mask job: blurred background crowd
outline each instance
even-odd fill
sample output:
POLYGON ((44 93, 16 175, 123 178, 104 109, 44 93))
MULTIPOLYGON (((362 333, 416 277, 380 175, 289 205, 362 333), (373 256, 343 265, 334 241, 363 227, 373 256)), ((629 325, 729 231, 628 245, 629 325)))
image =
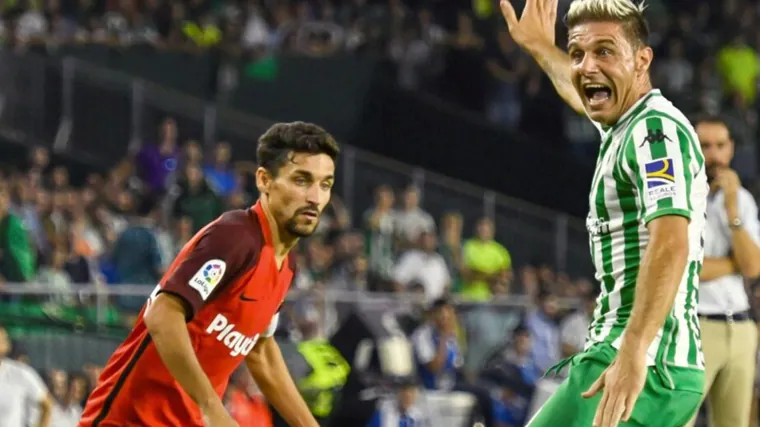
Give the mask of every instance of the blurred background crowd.
MULTIPOLYGON (((21 49, 30 45, 45 45, 51 49, 64 44, 102 44, 114 46, 150 46, 158 49, 194 52, 213 50, 247 62, 246 74, 263 79, 276 72, 277 56, 291 54, 321 57, 345 53, 384 55, 394 63, 398 84, 403 88, 430 93, 491 119, 496 123, 547 139, 550 145, 567 137, 571 143, 584 144, 596 140, 595 130, 583 118, 569 114, 536 64, 515 46, 501 20, 496 0, 453 2, 445 0, 188 0, 7 0, 1 5, 0 36, 8 45, 21 49), (534 125, 544 119, 556 122, 559 115, 564 120, 547 130, 534 125)), ((651 30, 651 44, 656 53, 653 75, 656 85, 685 112, 720 112, 733 118, 742 140, 757 138, 757 79, 760 72, 757 62, 760 34, 757 24, 760 10, 755 1, 731 0, 721 2, 695 1, 686 6, 680 1, 648 0, 651 30)), ((559 46, 566 44, 566 32, 559 21, 557 34, 559 46)), ((560 0, 559 17, 566 11, 571 0, 560 0)))
MULTIPOLYGON (((393 313, 409 343, 416 374, 398 383, 389 399, 396 413, 438 426, 419 391, 462 392, 474 397, 481 416, 488 426, 517 427, 524 424, 543 371, 582 348, 597 288, 591 275, 572 275, 556 267, 551 256, 497 239, 490 213, 470 219, 457 208, 432 207, 414 180, 373 184, 372 203, 364 205, 334 196, 315 234, 297 247, 298 272, 278 337, 295 345, 319 342, 340 334, 360 306, 376 299, 375 313, 393 313)), ((87 168, 41 146, 30 147, 0 168, 0 356, 32 364, 44 380, 15 383, 13 393, 50 393, 53 399, 52 426, 75 426, 78 412, 102 365, 102 350, 83 350, 89 357, 76 357, 52 350, 74 351, 71 345, 48 343, 50 330, 83 335, 106 331, 114 338, 122 335, 177 252, 195 232, 226 210, 249 207, 256 199, 253 157, 236 152, 231 144, 183 129, 178 117, 166 116, 116 164, 87 168), (112 296, 102 300, 91 290, 112 296), (45 335, 43 342, 33 340, 34 334, 45 335)), ((279 57, 293 55, 320 58, 339 54, 384 55, 398 87, 457 107, 465 118, 476 115, 554 147, 560 145, 578 158, 594 158, 598 136, 585 118, 569 114, 534 62, 517 49, 501 22, 496 1, 396 0, 289 1, 281 0, 7 0, 0 4, 0 37, 5 51, 17 53, 40 47, 53 52, 62 45, 97 44, 117 47, 146 46, 159 51, 203 52, 242 62, 244 75, 265 82, 277 75, 279 57)), ((719 2, 648 1, 655 53, 654 81, 683 111, 721 113, 730 120, 738 143, 754 148, 758 130, 757 107, 760 38, 758 2, 735 0, 719 2)), ((241 426, 278 423, 245 372, 234 377, 226 400, 241 426)), ((338 390, 347 382, 345 372, 329 388, 338 390)), ((218 77, 222 87, 233 77, 221 71, 218 77)), ((40 416, 37 409, 27 412, 25 423, 40 416)), ((326 420, 332 408, 315 408, 326 420)), ((560 17, 570 0, 560 0, 560 17)), ((379 402, 378 414, 392 411, 379 402)), ((752 183, 752 167, 743 174, 752 183)), ((566 31, 558 29, 559 45, 566 31)), ((377 415, 369 424, 381 425, 377 415)))

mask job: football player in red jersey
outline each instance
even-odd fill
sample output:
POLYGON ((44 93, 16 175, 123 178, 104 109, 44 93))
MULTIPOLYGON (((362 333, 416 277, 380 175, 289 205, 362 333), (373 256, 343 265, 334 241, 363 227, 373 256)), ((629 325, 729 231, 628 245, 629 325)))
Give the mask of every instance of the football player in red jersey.
POLYGON ((258 202, 250 209, 227 212, 197 233, 183 248, 149 298, 129 336, 112 355, 86 405, 79 427, 174 426, 199 426, 227 427, 238 426, 224 408, 221 397, 234 370, 244 361, 264 395, 292 427, 318 426, 291 378, 277 344, 272 336, 277 326, 278 312, 292 281, 295 263, 290 251, 300 237, 308 236, 315 230, 321 213, 330 199, 339 147, 332 136, 317 125, 296 122, 275 124, 258 141, 256 181, 260 194, 258 202))

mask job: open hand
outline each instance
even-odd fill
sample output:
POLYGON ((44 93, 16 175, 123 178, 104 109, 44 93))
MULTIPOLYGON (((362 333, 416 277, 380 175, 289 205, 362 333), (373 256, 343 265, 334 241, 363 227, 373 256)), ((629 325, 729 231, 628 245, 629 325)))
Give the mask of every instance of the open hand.
POLYGON ((547 43, 551 45, 555 45, 555 25, 557 16, 558 0, 527 0, 520 19, 518 20, 515 10, 509 0, 501 0, 500 5, 503 16, 507 23, 510 34, 517 44, 523 47, 537 43, 547 43))
POLYGON ((647 373, 647 367, 644 359, 636 360, 632 358, 622 359, 618 357, 611 364, 582 396, 589 399, 602 390, 603 394, 596 412, 593 423, 593 427, 617 427, 619 423, 628 421, 632 415, 635 403, 645 385, 647 373))

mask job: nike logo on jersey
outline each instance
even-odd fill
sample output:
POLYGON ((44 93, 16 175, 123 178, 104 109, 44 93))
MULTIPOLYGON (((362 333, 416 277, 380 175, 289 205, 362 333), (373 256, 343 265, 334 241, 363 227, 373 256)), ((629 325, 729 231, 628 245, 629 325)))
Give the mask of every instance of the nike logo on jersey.
POLYGON ((253 298, 246 297, 243 293, 242 295, 241 293, 240 298, 243 301, 257 301, 257 299, 253 298))
POLYGON ((222 343, 231 350, 230 355, 234 357, 240 355, 246 356, 254 347, 259 338, 259 333, 252 337, 248 337, 235 330, 235 324, 230 324, 227 318, 223 314, 218 314, 207 328, 206 333, 211 334, 218 332, 216 339, 222 343))

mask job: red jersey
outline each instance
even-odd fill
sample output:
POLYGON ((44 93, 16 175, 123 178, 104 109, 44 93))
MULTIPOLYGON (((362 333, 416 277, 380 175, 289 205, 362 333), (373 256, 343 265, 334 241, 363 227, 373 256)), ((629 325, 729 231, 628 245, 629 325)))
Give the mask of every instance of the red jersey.
POLYGON ((131 333, 110 358, 85 406, 79 427, 178 426, 204 426, 199 408, 183 390, 163 364, 143 320, 146 311, 155 297, 162 292, 174 294, 185 300, 190 310, 187 327, 196 356, 219 396, 223 395, 231 375, 262 336, 271 336, 276 328, 279 308, 284 300, 294 275, 295 263, 291 255, 279 269, 275 260, 268 221, 258 202, 252 209, 227 212, 200 231, 184 246, 144 306, 131 333))

